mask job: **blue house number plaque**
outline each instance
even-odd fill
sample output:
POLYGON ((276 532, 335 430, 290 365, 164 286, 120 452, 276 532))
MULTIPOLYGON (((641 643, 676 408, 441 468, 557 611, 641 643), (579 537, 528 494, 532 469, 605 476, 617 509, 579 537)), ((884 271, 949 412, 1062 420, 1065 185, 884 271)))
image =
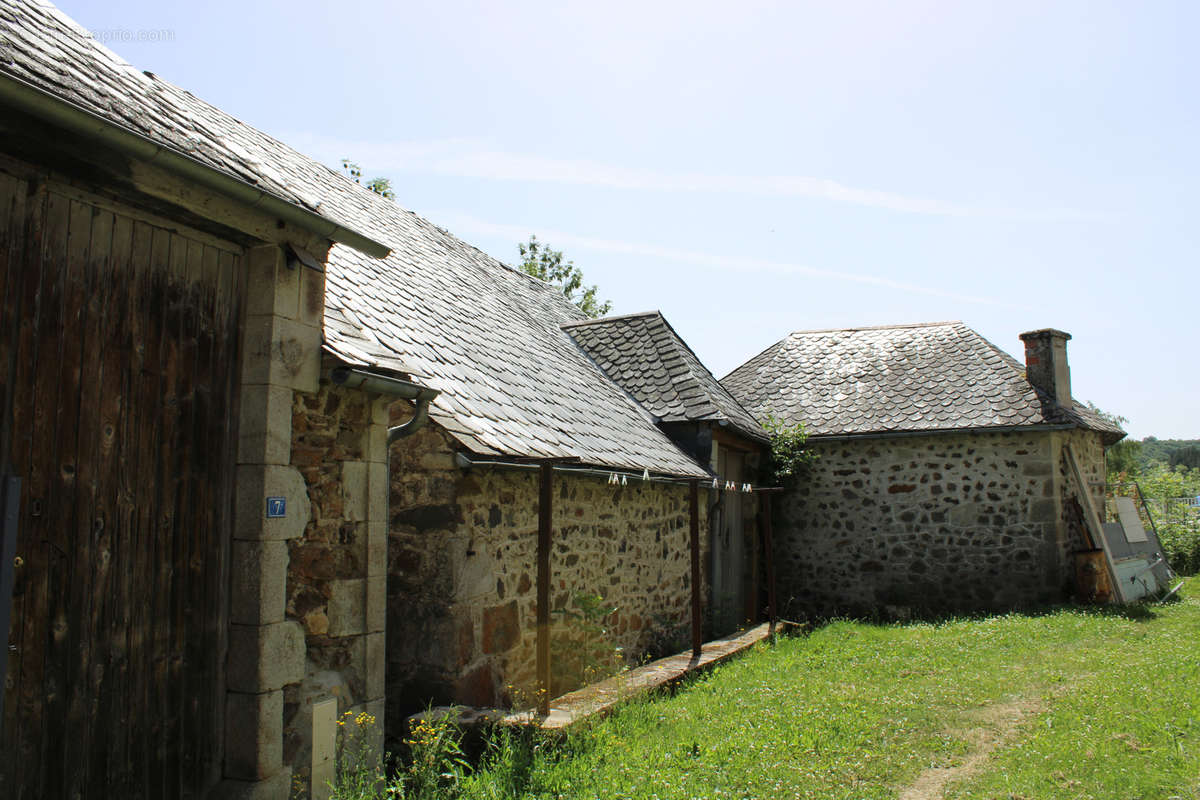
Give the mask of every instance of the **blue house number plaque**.
POLYGON ((267 518, 282 518, 286 516, 286 497, 268 497, 266 500, 266 514, 267 518))

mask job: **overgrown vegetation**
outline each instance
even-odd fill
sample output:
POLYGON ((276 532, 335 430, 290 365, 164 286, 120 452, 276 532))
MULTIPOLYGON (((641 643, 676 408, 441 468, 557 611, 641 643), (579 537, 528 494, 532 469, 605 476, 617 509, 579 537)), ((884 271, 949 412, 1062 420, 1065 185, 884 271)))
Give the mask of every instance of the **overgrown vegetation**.
MULTIPOLYGON (((1156 529, 1167 561, 1176 572, 1182 575, 1200 574, 1200 506, 1196 502, 1200 497, 1200 440, 1160 440, 1151 436, 1141 441, 1126 439, 1106 449, 1107 481, 1109 496, 1128 496, 1135 500, 1144 527, 1156 529)), ((1104 419, 1120 427, 1129 421, 1125 417, 1106 412, 1089 402, 1088 407, 1104 419)))
POLYGON ((776 485, 787 485, 795 478, 808 470, 817 458, 817 454, 806 446, 808 435, 803 422, 789 426, 779 419, 768 413, 764 427, 771 439, 771 450, 767 469, 769 475, 776 485))
MULTIPOLYGON (((781 639, 690 683, 674 695, 632 703, 608 719, 558 740, 530 731, 495 729, 479 765, 472 770, 450 747, 440 765, 422 766, 444 798, 654 798, 664 800, 706 797, 895 799, 920 782, 938 781, 936 796, 964 800, 991 798, 1200 798, 1200 603, 1189 594, 1194 581, 1183 588, 1183 600, 1162 606, 1049 609, 1043 612, 896 624, 835 621, 804 637, 781 639)), ((394 797, 416 797, 416 785, 403 769, 390 784, 394 797)))
POLYGON ((355 183, 359 183, 379 195, 390 200, 395 200, 395 195, 389 178, 378 176, 363 180, 363 170, 359 164, 349 159, 342 159, 342 169, 355 183))
POLYGON ((1189 503, 1200 494, 1200 470, 1181 465, 1174 468, 1158 461, 1142 471, 1131 473, 1123 472, 1109 475, 1109 490, 1112 494, 1132 497, 1136 500, 1146 528, 1152 525, 1158 534, 1166 558, 1173 569, 1181 575, 1194 575, 1200 572, 1200 507, 1189 503), (1146 508, 1140 506, 1141 498, 1145 498, 1146 508))

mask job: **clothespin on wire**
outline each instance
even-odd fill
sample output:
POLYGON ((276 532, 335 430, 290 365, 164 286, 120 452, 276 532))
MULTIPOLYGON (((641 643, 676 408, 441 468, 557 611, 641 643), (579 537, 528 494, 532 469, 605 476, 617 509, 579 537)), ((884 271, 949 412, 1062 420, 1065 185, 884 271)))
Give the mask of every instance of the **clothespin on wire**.
POLYGON ((648 468, 644 468, 642 478, 643 481, 650 481, 650 476, 648 468))

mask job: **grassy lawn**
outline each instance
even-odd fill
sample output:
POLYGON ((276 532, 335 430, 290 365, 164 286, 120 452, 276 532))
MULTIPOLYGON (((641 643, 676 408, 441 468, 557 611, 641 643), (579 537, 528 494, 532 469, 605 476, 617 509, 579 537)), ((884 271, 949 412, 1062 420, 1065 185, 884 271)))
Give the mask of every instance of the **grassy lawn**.
POLYGON ((1200 599, 1200 580, 1192 579, 1180 602, 1119 613, 1103 609, 1063 609, 1044 613, 897 625, 836 622, 805 637, 785 638, 722 667, 668 698, 637 702, 554 747, 531 740, 503 742, 484 769, 461 780, 458 788, 465 797, 630 798, 930 798, 1200 798, 1200 599))

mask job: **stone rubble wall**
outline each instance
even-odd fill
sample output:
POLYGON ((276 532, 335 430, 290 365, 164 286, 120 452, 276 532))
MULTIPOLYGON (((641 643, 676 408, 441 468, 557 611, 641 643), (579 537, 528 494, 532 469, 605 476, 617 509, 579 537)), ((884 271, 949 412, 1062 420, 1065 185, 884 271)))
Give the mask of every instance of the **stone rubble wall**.
MULTIPOLYGON (((534 470, 474 466, 465 470, 455 466, 456 443, 434 423, 392 447, 390 520, 388 550, 387 669, 388 718, 391 725, 430 702, 479 706, 527 704, 534 700, 536 623, 536 550, 538 519, 538 473, 534 470)), ((690 628, 690 571, 688 487, 630 479, 626 486, 611 486, 602 476, 568 475, 555 470, 552 558, 552 660, 556 667, 555 694, 578 685, 560 659, 574 648, 563 643, 580 636, 580 623, 567 623, 561 611, 574 611, 577 594, 603 595, 605 604, 618 607, 603 638, 632 661, 648 650, 687 646, 690 628)), ((706 573, 708 536, 705 516, 707 492, 700 491, 701 569, 706 573)), ((404 404, 397 404, 396 421, 408 417, 404 404)))
POLYGON ((780 602, 787 613, 823 615, 838 612, 862 614, 1009 608, 1065 598, 1071 569, 1068 554, 1080 545, 1069 540, 1062 512, 1060 466, 1062 441, 1071 438, 1088 475, 1103 477, 1103 450, 1095 433, 1030 432, 957 434, 812 443, 820 457, 813 469, 777 502, 776 523, 780 602))
POLYGON ((292 765, 299 784, 307 784, 311 757, 314 703, 329 697, 337 698, 337 714, 365 712, 378 720, 371 732, 380 753, 384 723, 385 608, 386 586, 386 432, 390 399, 358 390, 334 386, 323 378, 316 393, 295 393, 292 405, 291 466, 301 474, 311 512, 302 536, 289 540, 285 615, 303 628, 306 652, 304 680, 284 687, 284 762, 292 765))

